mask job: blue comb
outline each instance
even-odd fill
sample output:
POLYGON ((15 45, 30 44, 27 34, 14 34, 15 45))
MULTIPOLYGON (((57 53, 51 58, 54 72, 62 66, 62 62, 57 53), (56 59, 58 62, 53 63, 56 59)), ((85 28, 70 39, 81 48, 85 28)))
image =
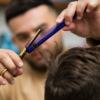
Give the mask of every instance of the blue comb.
MULTIPOLYGON (((65 21, 64 19, 62 22, 62 23, 54 25, 54 26, 42 33, 36 38, 32 41, 30 42, 32 43, 29 43, 25 46, 28 53, 31 53, 34 49, 35 51, 35 48, 39 46, 52 36, 56 33, 61 29, 66 26, 65 21)), ((73 18, 73 21, 76 17, 76 12, 73 18)))
MULTIPOLYGON (((39 30, 36 35, 32 38, 31 41, 25 46, 26 48, 23 49, 22 52, 20 53, 20 55, 19 55, 21 57, 21 60, 25 55, 28 52, 28 53, 31 53, 33 50, 35 50, 38 46, 40 46, 41 44, 44 43, 46 40, 49 39, 50 37, 53 36, 55 33, 57 33, 58 31, 67 25, 65 24, 65 20, 62 21, 62 23, 59 24, 57 24, 52 27, 46 31, 40 34, 41 31, 39 30), (39 34, 40 34, 40 35, 39 34), (39 36, 38 36, 39 35, 39 36)), ((74 20, 76 18, 76 12, 75 15, 74 15, 72 20, 74 20)), ((86 11, 86 8, 84 12, 86 11)))

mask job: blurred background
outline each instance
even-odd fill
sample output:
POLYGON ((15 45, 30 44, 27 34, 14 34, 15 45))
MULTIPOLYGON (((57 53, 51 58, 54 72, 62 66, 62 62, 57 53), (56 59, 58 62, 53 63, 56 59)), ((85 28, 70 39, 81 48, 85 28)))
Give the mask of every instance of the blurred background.
MULTIPOLYGON (((9 49, 15 51, 18 55, 19 51, 16 45, 12 43, 11 38, 12 35, 10 30, 7 25, 5 21, 5 11, 7 4, 11 1, 9 0, 0 0, 0 48, 5 49, 9 49)), ((82 47, 86 47, 86 42, 85 38, 82 38, 75 35, 68 31, 67 31, 63 38, 64 47, 67 49, 78 46, 82 47)), ((60 11, 61 11, 66 8, 68 3, 72 1, 78 1, 76 0, 51 0, 57 7, 59 10, 60 11)))

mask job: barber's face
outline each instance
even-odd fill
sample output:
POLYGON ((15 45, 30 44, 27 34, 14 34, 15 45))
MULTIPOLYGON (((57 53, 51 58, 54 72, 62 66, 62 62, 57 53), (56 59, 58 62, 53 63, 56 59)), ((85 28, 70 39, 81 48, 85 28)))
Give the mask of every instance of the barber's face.
MULTIPOLYGON (((40 6, 32 9, 31 9, 24 14, 18 16, 14 18, 9 21, 9 25, 14 35, 13 37, 13 41, 17 44, 20 50, 21 50, 25 47, 26 43, 28 43, 31 38, 35 35, 39 28, 40 29, 43 31, 41 33, 50 28, 54 25, 55 25, 55 21, 57 16, 56 15, 55 13, 50 10, 47 6, 43 5, 40 6)), ((54 52, 55 42, 55 40, 58 44, 59 50, 63 49, 62 48, 62 40, 61 31, 60 31, 57 33, 41 45, 41 49, 43 49, 44 50, 46 54, 48 54, 48 50, 52 52, 54 52)), ((29 54, 27 53, 28 54, 24 57, 30 62, 34 64, 32 65, 34 65, 41 69, 42 66, 44 66, 44 62, 39 53, 35 51, 33 51, 33 52, 29 54)))

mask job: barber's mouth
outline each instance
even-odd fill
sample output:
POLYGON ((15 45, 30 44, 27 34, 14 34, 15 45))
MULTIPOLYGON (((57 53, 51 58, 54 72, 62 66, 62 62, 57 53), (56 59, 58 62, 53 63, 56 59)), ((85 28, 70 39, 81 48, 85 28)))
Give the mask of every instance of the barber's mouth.
MULTIPOLYGON (((42 58, 42 57, 38 52, 34 52, 33 55, 35 58, 42 58)), ((44 51, 45 55, 48 55, 48 52, 46 51, 44 51)))
POLYGON ((41 58, 41 55, 39 53, 35 53, 34 56, 36 58, 41 58))

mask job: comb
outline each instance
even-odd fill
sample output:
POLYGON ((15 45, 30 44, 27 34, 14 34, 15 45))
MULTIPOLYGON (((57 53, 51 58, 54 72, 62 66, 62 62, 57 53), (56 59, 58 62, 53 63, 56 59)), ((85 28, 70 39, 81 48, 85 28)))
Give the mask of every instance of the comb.
MULTIPOLYGON (((65 18, 62 22, 62 23, 54 25, 54 26, 42 33, 36 38, 35 39, 31 39, 33 40, 24 47, 26 47, 25 50, 29 53, 30 53, 43 43, 52 36, 56 33, 61 29, 66 26, 65 22, 65 18)), ((76 13, 75 13, 72 20, 74 20, 76 17, 76 13)), ((83 11, 86 12, 86 9, 83 11)))
MULTIPOLYGON (((30 53, 43 43, 52 36, 56 33, 61 29, 66 26, 65 21, 64 19, 62 22, 62 23, 54 25, 54 26, 42 33, 38 36, 35 40, 31 41, 30 46, 29 43, 24 47, 26 47, 26 51, 29 53, 30 53)), ((73 17, 73 21, 76 17, 76 12, 74 16, 73 17)))

